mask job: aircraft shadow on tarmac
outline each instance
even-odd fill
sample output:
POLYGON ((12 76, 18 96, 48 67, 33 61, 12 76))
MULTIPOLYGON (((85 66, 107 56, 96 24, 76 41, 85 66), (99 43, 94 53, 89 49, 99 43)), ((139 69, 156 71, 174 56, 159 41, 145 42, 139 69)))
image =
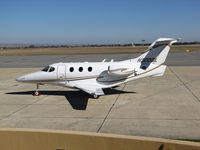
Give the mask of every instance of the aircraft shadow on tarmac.
MULTIPOLYGON (((49 90, 49 91, 40 90, 40 94, 43 95, 52 95, 61 96, 65 96, 66 100, 69 102, 73 109, 80 110, 86 110, 89 98, 94 99, 93 96, 88 94, 84 92, 79 90, 77 91, 53 91, 49 90)), ((107 95, 123 94, 130 93, 137 93, 135 92, 131 92, 125 91, 114 89, 104 89, 104 93, 107 95)), ((23 91, 21 92, 11 92, 5 94, 20 95, 33 95, 35 91, 23 91)))

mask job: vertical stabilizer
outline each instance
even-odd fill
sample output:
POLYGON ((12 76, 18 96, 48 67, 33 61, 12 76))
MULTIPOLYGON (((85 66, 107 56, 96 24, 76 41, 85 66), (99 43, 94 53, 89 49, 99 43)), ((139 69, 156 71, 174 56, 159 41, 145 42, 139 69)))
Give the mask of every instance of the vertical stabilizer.
POLYGON ((157 64, 155 65, 160 65, 164 63, 168 54, 169 50, 170 50, 170 46, 174 43, 180 40, 181 39, 167 38, 160 38, 158 39, 149 46, 148 51, 141 55, 137 58, 139 63, 140 61, 141 63, 140 68, 144 69, 148 68, 148 66, 152 63, 157 64))

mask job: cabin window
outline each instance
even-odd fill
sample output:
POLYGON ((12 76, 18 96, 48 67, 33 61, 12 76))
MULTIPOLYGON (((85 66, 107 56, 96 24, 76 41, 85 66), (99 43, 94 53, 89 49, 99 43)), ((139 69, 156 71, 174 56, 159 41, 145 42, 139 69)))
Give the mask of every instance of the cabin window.
POLYGON ((73 66, 72 68, 71 66, 69 70, 71 71, 69 72, 71 72, 75 71, 74 70, 73 66))
POLYGON ((49 72, 52 72, 56 69, 54 67, 50 67, 49 72))
POLYGON ((88 67, 88 71, 91 72, 92 71, 92 67, 88 67))
POLYGON ((83 67, 79 67, 79 72, 82 72, 83 71, 83 67))
POLYGON ((50 67, 48 66, 46 66, 46 67, 42 69, 42 71, 47 72, 48 71, 50 67))

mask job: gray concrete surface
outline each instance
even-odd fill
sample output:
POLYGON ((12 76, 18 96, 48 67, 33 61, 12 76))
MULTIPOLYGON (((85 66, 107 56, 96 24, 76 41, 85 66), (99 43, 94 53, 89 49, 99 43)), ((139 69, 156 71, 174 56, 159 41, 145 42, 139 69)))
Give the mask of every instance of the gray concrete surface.
POLYGON ((75 90, 60 87, 45 85, 41 87, 42 96, 36 97, 31 95, 36 85, 18 83, 14 80, 19 76, 32 71, 38 70, 38 68, 0 68, 0 127, 29 128, 59 129, 66 130, 86 131, 132 135, 137 135, 168 138, 179 139, 200 139, 200 70, 200 66, 170 66, 163 77, 154 77, 133 81, 122 85, 116 89, 112 90, 106 90, 107 95, 101 97, 97 100, 82 92, 75 90))
MULTIPOLYGON (((39 67, 43 67, 50 64, 58 62, 65 62, 94 61, 101 61, 106 58, 107 58, 109 62, 111 59, 117 60, 116 61, 134 58, 141 54, 103 54, 105 55, 100 54, 97 54, 93 55, 49 55, 29 56, 0 56, 0 68, 24 68, 39 67)), ((166 64, 170 66, 200 66, 200 51, 193 51, 193 52, 173 53, 169 53, 169 56, 167 57, 166 64)))

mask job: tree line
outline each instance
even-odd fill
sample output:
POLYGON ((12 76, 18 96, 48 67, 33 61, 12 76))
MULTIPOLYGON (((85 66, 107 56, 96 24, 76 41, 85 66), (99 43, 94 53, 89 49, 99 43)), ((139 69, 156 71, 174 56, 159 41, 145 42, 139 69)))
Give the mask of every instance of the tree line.
MULTIPOLYGON (((42 45, 32 44, 24 46, 22 45, 21 47, 20 45, 16 46, 0 46, 1 51, 3 49, 18 49, 35 48, 66 48, 83 47, 123 47, 140 46, 148 46, 152 43, 134 43, 136 44, 130 43, 126 43, 128 44, 91 44, 75 45, 66 45, 68 44, 64 45, 65 44, 57 45, 42 45)), ((200 44, 200 42, 199 41, 196 41, 192 42, 179 42, 173 44, 175 45, 193 45, 200 44)))

